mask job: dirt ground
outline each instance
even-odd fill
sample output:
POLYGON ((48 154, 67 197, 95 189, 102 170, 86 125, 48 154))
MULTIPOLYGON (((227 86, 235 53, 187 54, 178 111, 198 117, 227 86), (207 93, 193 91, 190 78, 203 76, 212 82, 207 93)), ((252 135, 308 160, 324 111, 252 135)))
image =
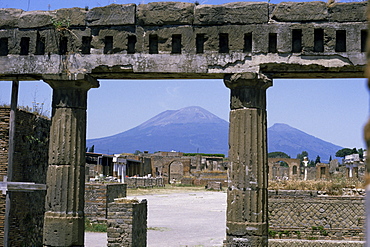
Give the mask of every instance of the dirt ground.
MULTIPOLYGON (((148 202, 148 219, 147 246, 150 247, 202 247, 221 246, 225 235, 226 193, 222 191, 207 191, 202 187, 173 187, 169 186, 165 188, 145 189, 129 189, 127 193, 128 198, 146 199, 148 202)), ((86 233, 85 247, 99 247, 106 246, 106 234, 98 233, 86 233)))

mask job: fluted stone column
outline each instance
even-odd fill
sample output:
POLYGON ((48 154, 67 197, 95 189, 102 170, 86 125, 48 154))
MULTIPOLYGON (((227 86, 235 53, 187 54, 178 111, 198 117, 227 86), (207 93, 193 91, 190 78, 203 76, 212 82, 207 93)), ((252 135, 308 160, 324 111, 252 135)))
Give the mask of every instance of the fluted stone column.
POLYGON ((267 130, 266 119, 266 90, 271 84, 271 80, 258 78, 256 74, 247 73, 245 74, 235 74, 225 76, 224 81, 226 86, 231 89, 230 117, 229 136, 229 159, 230 163, 229 174, 229 180, 227 196, 227 230, 226 239, 224 243, 226 247, 237 246, 268 246, 268 230, 267 207, 268 193, 267 189, 268 177, 267 150, 267 141, 266 134, 267 130))
POLYGON ((94 79, 88 76, 84 75, 79 76, 76 80, 67 80, 66 76, 59 76, 50 76, 44 79, 53 89, 52 112, 52 123, 50 133, 49 158, 49 164, 47 174, 47 180, 46 211, 44 219, 44 246, 84 246, 84 182, 86 134, 86 121, 87 93, 90 88, 99 86, 98 82, 94 79))

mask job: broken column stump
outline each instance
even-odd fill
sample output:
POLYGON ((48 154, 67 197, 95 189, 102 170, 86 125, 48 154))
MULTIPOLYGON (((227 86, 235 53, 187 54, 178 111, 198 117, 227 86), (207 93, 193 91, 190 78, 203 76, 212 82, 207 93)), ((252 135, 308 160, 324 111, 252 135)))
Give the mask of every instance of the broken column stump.
POLYGON ((266 134, 267 130, 266 109, 266 89, 271 85, 271 81, 267 79, 259 79, 257 74, 247 73, 241 74, 226 75, 224 81, 226 86, 231 89, 231 103, 229 135, 229 158, 230 162, 229 175, 229 181, 227 195, 227 230, 226 239, 224 245, 228 247, 243 246, 268 246, 268 228, 267 207, 268 193, 267 189, 268 177, 267 150, 267 141, 266 134))
POLYGON ((143 200, 141 201, 134 199, 119 198, 114 200, 114 202, 108 204, 107 232, 108 242, 108 247, 145 247, 147 239, 147 201, 143 200))

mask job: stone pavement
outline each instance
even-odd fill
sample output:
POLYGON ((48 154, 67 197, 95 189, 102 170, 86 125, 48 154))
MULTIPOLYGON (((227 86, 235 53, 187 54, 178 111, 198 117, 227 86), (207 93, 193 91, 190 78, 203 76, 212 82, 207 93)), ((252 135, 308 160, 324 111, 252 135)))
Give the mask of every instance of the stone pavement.
MULTIPOLYGON (((226 192, 202 191, 190 191, 190 192, 156 195, 128 196, 128 198, 148 199, 148 232, 147 239, 148 247, 190 247, 201 246, 206 247, 221 246, 225 237, 225 224, 226 196, 226 192)), ((106 233, 86 233, 85 242, 85 247, 101 247, 106 246, 106 233)))

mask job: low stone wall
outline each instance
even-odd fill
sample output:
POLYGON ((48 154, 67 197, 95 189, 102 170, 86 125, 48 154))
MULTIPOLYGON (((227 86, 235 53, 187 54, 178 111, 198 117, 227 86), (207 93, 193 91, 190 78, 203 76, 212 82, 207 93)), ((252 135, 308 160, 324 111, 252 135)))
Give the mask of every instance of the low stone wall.
POLYGON ((115 200, 114 202, 108 204, 107 234, 108 240, 108 247, 121 247, 142 246, 146 246, 147 238, 147 201, 145 200, 140 201, 133 199, 120 198, 115 200))
POLYGON ((365 242, 361 241, 343 241, 321 240, 293 240, 289 239, 281 240, 274 239, 272 240, 270 239, 268 243, 268 247, 322 247, 363 247, 365 242))
POLYGON ((107 209, 108 203, 114 202, 114 199, 119 198, 126 197, 126 191, 127 185, 120 183, 105 184, 93 183, 86 183, 85 188, 85 217, 89 218, 93 222, 97 220, 103 220, 107 218, 107 209))
POLYGON ((269 191, 269 201, 268 205, 269 215, 269 230, 270 238, 302 239, 315 240, 364 240, 364 226, 365 220, 364 201, 364 197, 358 196, 321 196, 315 191, 269 191))
POLYGON ((127 184, 127 187, 130 188, 134 188, 145 187, 143 188, 152 187, 163 187, 164 185, 163 178, 154 178, 136 177, 128 177, 130 178, 125 178, 125 184, 127 184))

